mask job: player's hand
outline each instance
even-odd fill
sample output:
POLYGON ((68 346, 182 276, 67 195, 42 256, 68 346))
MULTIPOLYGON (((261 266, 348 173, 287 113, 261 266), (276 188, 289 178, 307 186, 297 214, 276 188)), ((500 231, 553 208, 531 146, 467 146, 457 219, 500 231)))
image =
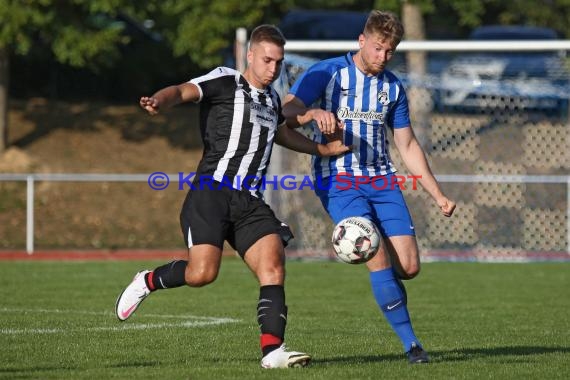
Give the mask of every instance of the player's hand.
POLYGON ((343 130, 344 126, 342 122, 338 121, 337 122, 337 127, 334 131, 334 132, 324 135, 324 136, 327 141, 328 142, 332 142, 338 140, 343 141, 343 130))
POLYGON ((448 217, 452 216, 453 213, 456 207, 456 203, 449 199, 445 197, 441 198, 443 199, 438 200, 438 205, 440 209, 444 216, 448 217))
POLYGON ((156 98, 150 97, 141 97, 139 103, 141 107, 147 111, 150 115, 154 115, 158 114, 159 110, 159 106, 158 101, 156 98))
POLYGON ((338 125, 338 121, 335 116, 332 112, 319 109, 314 109, 312 117, 322 134, 326 135, 325 136, 334 134, 336 130, 338 125))
POLYGON ((319 144, 319 152, 321 156, 336 156, 344 153, 352 149, 351 147, 343 144, 342 139, 335 139, 333 140, 329 140, 327 144, 319 144))

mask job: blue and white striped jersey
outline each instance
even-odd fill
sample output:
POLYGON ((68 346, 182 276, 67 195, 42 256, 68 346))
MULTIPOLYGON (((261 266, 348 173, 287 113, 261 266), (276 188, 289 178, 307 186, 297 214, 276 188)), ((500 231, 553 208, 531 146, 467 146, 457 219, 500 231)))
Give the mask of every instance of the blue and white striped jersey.
MULTIPOLYGON (((353 60, 353 52, 346 55, 318 62, 309 68, 295 83, 289 92, 309 106, 318 101, 321 108, 332 112, 345 123, 344 138, 345 145, 353 145, 353 150, 343 155, 334 157, 313 157, 313 174, 316 178, 332 176, 341 173, 347 173, 354 176, 376 176, 397 172, 390 159, 386 127, 402 128, 411 126, 407 98, 403 86, 398 78, 387 69, 375 76, 367 76, 358 69, 353 60)), ((326 140, 314 124, 315 140, 326 144, 326 140)))

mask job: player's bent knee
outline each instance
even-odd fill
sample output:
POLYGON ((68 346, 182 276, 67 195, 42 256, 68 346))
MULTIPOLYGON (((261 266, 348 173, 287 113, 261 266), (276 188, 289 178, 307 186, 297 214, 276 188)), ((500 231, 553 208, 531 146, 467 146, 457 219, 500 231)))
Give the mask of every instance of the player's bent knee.
POLYGON ((193 270, 189 272, 186 272, 185 276, 185 280, 187 285, 193 287, 202 287, 207 285, 215 281, 219 272, 212 270, 193 270))
POLYGON ((202 287, 207 285, 215 281, 215 278, 186 278, 186 282, 188 286, 193 287, 202 287))
POLYGON ((266 269, 262 269, 258 270, 256 274, 261 285, 265 285, 272 284, 276 284, 283 285, 285 276, 285 271, 283 266, 279 266, 266 269))
POLYGON ((418 275, 420 271, 420 264, 415 262, 409 262, 411 263, 406 263, 402 264, 402 268, 403 272, 401 275, 403 279, 412 279, 418 275))

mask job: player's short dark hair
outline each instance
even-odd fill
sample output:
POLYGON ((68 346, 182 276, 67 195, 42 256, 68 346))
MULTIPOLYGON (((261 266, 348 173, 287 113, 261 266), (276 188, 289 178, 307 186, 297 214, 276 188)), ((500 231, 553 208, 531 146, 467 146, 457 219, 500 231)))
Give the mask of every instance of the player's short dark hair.
POLYGON ((270 42, 282 47, 286 44, 286 40, 283 34, 279 28, 274 25, 267 24, 263 24, 258 26, 252 31, 250 39, 250 44, 253 44, 261 42, 270 42))
POLYGON ((372 10, 369 15, 364 28, 364 34, 376 34, 387 40, 392 42, 395 45, 399 44, 403 37, 404 33, 404 28, 402 23, 398 17, 394 13, 386 11, 372 10))

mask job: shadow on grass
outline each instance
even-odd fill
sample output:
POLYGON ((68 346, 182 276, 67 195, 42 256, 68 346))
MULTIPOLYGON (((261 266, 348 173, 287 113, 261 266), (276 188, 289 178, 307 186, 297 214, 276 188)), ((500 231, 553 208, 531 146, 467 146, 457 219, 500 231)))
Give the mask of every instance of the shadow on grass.
POLYGON ((503 347, 485 348, 468 348, 446 351, 437 351, 432 354, 434 361, 440 361, 444 362, 453 361, 463 361, 488 357, 518 357, 540 355, 544 354, 563 353, 565 354, 570 353, 570 347, 552 347, 530 346, 501 346, 503 347))
POLYGON ((0 368, 0 374, 13 374, 11 375, 20 374, 32 374, 37 372, 50 371, 73 370, 77 369, 75 368, 66 367, 60 366, 34 366, 30 367, 23 368, 25 367, 5 368, 0 368))
MULTIPOLYGON (((529 346, 503 346, 505 347, 485 348, 469 348, 453 350, 439 351, 431 351, 430 356, 432 363, 437 363, 467 361, 481 358, 522 357, 547 354, 570 353, 570 347, 551 347, 529 346)), ((321 365, 348 364, 347 365, 388 362, 402 362, 406 357, 402 354, 390 354, 386 355, 344 356, 314 358, 310 367, 317 367, 321 365)), ((86 369, 84 368, 74 368, 63 366, 37 366, 24 368, 23 367, 15 368, 0 368, 0 375, 7 374, 13 378, 25 376, 30 376, 36 373, 47 371, 72 371, 86 369)), ((167 363, 163 361, 154 361, 146 362, 135 361, 131 362, 124 362, 106 366, 106 368, 129 368, 158 367, 167 363)), ((236 361, 246 365, 253 359, 245 359, 236 361)), ((228 365, 237 364, 235 359, 230 362, 228 360, 228 365)), ((216 360, 211 363, 220 366, 220 361, 216 360)))
MULTIPOLYGON (((467 361, 481 358, 494 357, 492 358, 507 357, 519 357, 561 353, 565 354, 570 353, 570 347, 551 347, 529 346, 502 346, 504 347, 486 348, 469 348, 441 351, 429 351, 431 361, 435 363, 442 362, 450 362, 467 361)), ((313 365, 323 364, 344 363, 349 364, 364 363, 387 362, 399 362, 406 359, 403 354, 390 354, 386 355, 349 356, 322 358, 314 358, 313 365)))
MULTIPOLYGON (((79 367, 59 366, 31 366, 33 367, 5 368, 0 368, 0 374, 9 374, 14 378, 18 375, 27 377, 32 375, 36 373, 56 371, 79 371, 88 369, 86 368, 79 367)), ((122 363, 106 366, 106 368, 132 368, 153 367, 160 366, 162 363, 158 361, 140 362, 142 361, 133 361, 135 362, 122 363)))
POLYGON ((135 362, 119 363, 115 364, 106 366, 106 368, 128 368, 147 367, 152 367, 159 366, 164 363, 157 361, 147 361, 143 362, 137 361, 133 361, 135 362))
POLYGON ((405 359, 405 355, 388 354, 390 355, 378 355, 356 356, 329 357, 322 357, 313 358, 311 366, 317 366, 320 364, 350 364, 352 365, 361 363, 364 364, 368 363, 385 362, 392 362, 401 361, 405 359))

